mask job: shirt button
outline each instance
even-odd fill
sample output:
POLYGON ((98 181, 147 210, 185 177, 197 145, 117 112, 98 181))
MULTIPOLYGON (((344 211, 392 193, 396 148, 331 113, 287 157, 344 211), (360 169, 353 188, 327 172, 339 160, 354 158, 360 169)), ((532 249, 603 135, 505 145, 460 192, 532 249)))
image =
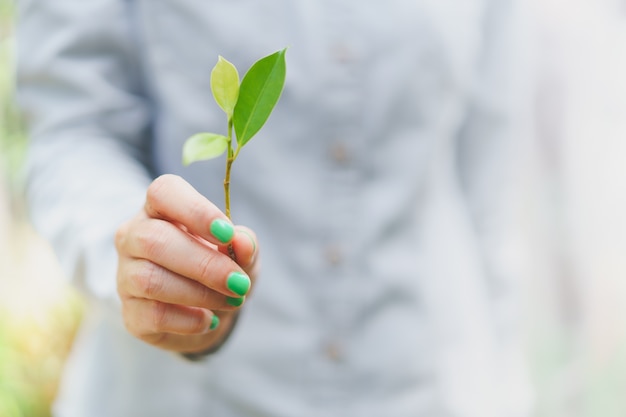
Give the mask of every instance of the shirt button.
POLYGON ((325 248, 325 257, 327 261, 330 265, 336 266, 340 264, 342 262, 343 258, 341 250, 338 246, 334 245, 330 245, 325 248))
POLYGON ((333 45, 331 49, 331 55, 335 61, 343 64, 348 63, 354 60, 354 54, 352 50, 346 44, 340 43, 336 43, 338 44, 333 45))
POLYGON ((325 350, 325 354, 327 358, 334 362, 339 362, 342 358, 342 351, 338 343, 336 342, 330 342, 326 345, 325 350))
POLYGON ((338 142, 333 144, 330 148, 330 156, 336 163, 344 165, 349 161, 349 153, 347 148, 342 142, 338 142))

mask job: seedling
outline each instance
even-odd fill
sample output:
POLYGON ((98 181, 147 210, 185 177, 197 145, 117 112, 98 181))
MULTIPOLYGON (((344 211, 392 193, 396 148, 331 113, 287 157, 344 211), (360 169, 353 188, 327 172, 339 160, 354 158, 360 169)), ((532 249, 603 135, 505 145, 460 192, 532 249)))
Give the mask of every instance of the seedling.
POLYGON ((183 147, 183 164, 186 166, 194 162, 216 158, 226 153, 226 167, 224 183, 225 214, 231 219, 230 192, 230 181, 232 165, 239 155, 241 150, 263 126, 269 117, 282 92, 286 75, 285 48, 261 59, 254 63, 245 75, 240 84, 238 71, 234 65, 220 56, 217 63, 211 73, 210 85, 214 99, 227 116, 227 134, 223 135, 215 133, 198 133, 188 138, 183 147), (233 128, 236 136, 236 147, 233 139, 233 128))

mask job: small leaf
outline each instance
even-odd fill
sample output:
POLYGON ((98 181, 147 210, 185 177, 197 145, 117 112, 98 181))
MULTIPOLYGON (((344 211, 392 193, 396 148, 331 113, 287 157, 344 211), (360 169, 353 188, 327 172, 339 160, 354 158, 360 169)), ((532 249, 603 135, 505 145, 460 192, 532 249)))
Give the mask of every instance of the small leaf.
POLYGON ((285 54, 286 48, 261 59, 254 64, 245 75, 241 83, 238 99, 233 114, 233 119, 236 136, 239 147, 244 146, 260 129, 264 125, 281 95, 285 80, 286 72, 285 54))
POLYGON ((219 55, 218 61, 211 73, 211 89, 214 97, 217 103, 228 116, 229 118, 232 116, 239 94, 239 75, 235 66, 219 55))
POLYGON ((228 138, 225 136, 212 133, 199 133, 190 137, 185 143, 183 147, 183 165, 187 166, 192 163, 197 161, 208 160, 219 156, 226 151, 228 144, 228 138))

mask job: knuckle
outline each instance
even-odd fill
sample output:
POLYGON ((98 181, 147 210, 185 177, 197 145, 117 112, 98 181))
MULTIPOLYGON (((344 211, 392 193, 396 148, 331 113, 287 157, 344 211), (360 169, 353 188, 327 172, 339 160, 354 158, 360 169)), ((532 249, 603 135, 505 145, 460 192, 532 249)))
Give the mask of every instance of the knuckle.
POLYGON ((138 311, 126 302, 122 302, 122 317, 124 326, 129 333, 129 334, 146 343, 157 346, 163 344, 168 339, 168 334, 164 332, 159 332, 152 328, 137 316, 138 311))
POLYGON ((121 225, 118 228, 115 233, 114 238, 114 243, 116 248, 118 252, 122 252, 121 251, 125 244, 128 233, 129 226, 127 222, 121 225))
POLYGON ((204 314, 200 315, 194 315, 190 316, 189 321, 189 329, 190 333, 195 334, 199 334, 203 333, 206 329, 206 323, 205 316, 204 314))
POLYGON ((138 317, 136 309, 131 306, 127 303, 122 303, 122 313, 123 323, 126 329, 130 334, 139 339, 147 342, 149 338, 152 333, 151 329, 147 329, 142 320, 138 317))
POLYGON ((170 336, 170 335, 166 333, 151 333, 145 332, 147 333, 142 333, 135 336, 140 340, 151 345, 156 346, 165 346, 170 336))
POLYGON ((215 292, 207 287, 206 287, 202 285, 198 291, 198 295, 199 301, 201 306, 207 307, 214 306, 215 302, 215 292))
POLYGON ((214 277, 217 266, 217 255, 212 251, 199 259, 198 264, 198 271, 200 277, 206 280, 210 280, 213 275, 214 277))
POLYGON ((123 302, 122 305, 122 313, 123 323, 126 329, 130 334, 134 335, 138 335, 139 334, 135 331, 135 327, 133 324, 127 303, 123 302))
POLYGON ((116 277, 116 291, 121 301, 124 303, 126 299, 128 296, 128 291, 126 287, 126 278, 120 267, 118 267, 118 269, 116 277))
POLYGON ((156 301, 153 301, 151 309, 152 325, 153 326, 152 331, 154 333, 161 333, 167 324, 167 304, 156 301))
POLYGON ((138 227, 134 234, 134 238, 141 253, 143 255, 150 259, 154 259, 158 257, 162 250, 163 246, 166 241, 164 236, 166 232, 161 221, 150 221, 150 224, 143 227, 138 227))
POLYGON ((146 261, 142 263, 132 278, 139 293, 145 297, 150 299, 156 297, 162 293, 165 284, 160 268, 155 265, 151 262, 146 261))
POLYGON ((173 182, 177 181, 181 178, 172 174, 165 174, 156 178, 149 186, 146 193, 146 199, 149 204, 154 208, 158 208, 164 200, 165 195, 173 182))

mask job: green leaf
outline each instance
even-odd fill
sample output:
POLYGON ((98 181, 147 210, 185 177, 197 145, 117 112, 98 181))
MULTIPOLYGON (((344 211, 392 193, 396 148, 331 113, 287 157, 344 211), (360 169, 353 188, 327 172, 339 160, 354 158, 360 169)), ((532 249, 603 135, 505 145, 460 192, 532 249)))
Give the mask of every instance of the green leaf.
POLYGON ((193 162, 211 159, 219 156, 226 151, 228 144, 228 138, 225 136, 212 133, 199 133, 190 137, 185 143, 183 147, 183 165, 187 166, 193 162))
POLYGON ((239 75, 235 66, 219 55, 218 61, 211 73, 211 89, 214 97, 217 103, 228 116, 229 118, 232 116, 239 94, 239 75))
POLYGON ((238 146, 242 147, 258 132, 268 119, 282 92, 286 75, 285 48, 261 59, 254 64, 245 75, 241 83, 238 100, 233 113, 233 120, 238 146))

